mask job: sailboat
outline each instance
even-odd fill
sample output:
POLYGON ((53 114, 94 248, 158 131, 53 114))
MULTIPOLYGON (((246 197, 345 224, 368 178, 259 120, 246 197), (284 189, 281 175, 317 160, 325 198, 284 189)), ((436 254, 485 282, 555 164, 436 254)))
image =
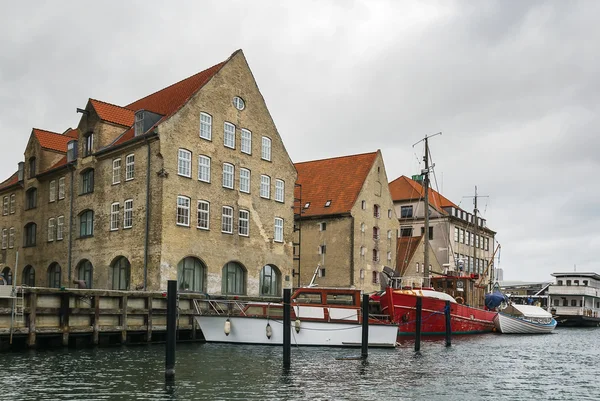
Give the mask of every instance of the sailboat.
MULTIPOLYGON (((377 296, 381 312, 386 315, 399 325, 398 336, 415 336, 417 322, 416 315, 417 298, 421 298, 422 307, 421 324, 421 335, 444 335, 446 330, 445 310, 447 301, 449 301, 450 309, 451 333, 456 334, 471 334, 491 332, 494 330, 494 318, 498 312, 466 305, 465 297, 459 296, 455 297, 450 294, 439 289, 448 287, 438 285, 442 283, 451 282, 454 289, 459 288, 466 289, 473 286, 473 281, 480 279, 474 275, 466 275, 450 276, 430 277, 429 262, 429 247, 428 236, 424 234, 424 264, 423 275, 420 279, 399 277, 399 273, 387 267, 381 274, 381 281, 385 291, 377 296), (437 290, 432 286, 432 282, 436 284, 437 290)), ((428 139, 427 135, 424 139, 425 145, 425 168, 421 171, 423 178, 425 208, 429 207, 428 193, 430 172, 428 139)), ((429 212, 424 212, 424 233, 429 233, 429 212)), ((477 220, 475 211, 475 222, 477 220)))

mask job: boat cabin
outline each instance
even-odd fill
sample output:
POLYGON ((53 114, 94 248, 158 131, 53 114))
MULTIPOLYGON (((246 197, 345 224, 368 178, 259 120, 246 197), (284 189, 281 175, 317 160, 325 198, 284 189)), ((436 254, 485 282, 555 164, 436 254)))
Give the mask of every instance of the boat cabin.
POLYGON ((431 277, 431 283, 434 290, 443 292, 450 295, 456 299, 458 303, 465 304, 474 307, 482 309, 484 308, 485 295, 485 286, 480 285, 478 282, 480 278, 479 274, 474 274, 455 276, 441 276, 431 277))
POLYGON ((595 319, 600 319, 600 275, 595 273, 575 272, 570 272, 566 273, 552 273, 556 281, 548 288, 549 304, 550 310, 553 315, 563 316, 584 317, 595 319))

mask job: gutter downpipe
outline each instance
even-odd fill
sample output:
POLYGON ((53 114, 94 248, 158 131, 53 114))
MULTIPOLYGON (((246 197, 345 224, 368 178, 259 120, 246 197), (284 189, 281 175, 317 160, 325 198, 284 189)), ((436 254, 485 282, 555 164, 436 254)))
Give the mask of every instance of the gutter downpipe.
POLYGON ((350 287, 355 286, 355 278, 354 273, 355 275, 354 256, 355 247, 354 244, 354 232, 355 224, 354 216, 351 215, 351 225, 350 236, 351 234, 350 243, 351 247, 350 254, 351 255, 350 260, 350 287))
POLYGON ((148 267, 148 255, 149 233, 149 221, 150 213, 149 215, 150 195, 150 160, 151 152, 150 143, 146 137, 147 153, 146 190, 145 221, 146 219, 145 228, 144 258, 144 272, 143 287, 145 292, 147 289, 148 267))
POLYGON ((68 256, 68 283, 71 283, 72 277, 72 249, 73 227, 73 215, 74 193, 74 167, 71 163, 70 168, 71 173, 70 178, 70 204, 69 227, 69 233, 68 256))

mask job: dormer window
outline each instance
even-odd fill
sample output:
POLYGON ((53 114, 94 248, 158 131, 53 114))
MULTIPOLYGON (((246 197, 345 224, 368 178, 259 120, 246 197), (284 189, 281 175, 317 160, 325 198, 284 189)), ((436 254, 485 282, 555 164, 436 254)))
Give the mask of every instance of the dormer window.
POLYGON ((83 151, 83 156, 86 157, 91 155, 93 151, 93 133, 92 132, 88 133, 84 136, 83 151))
POLYGON ((310 205, 310 202, 307 202, 306 204, 305 202, 304 209, 308 209, 310 205))
POLYGON ((141 110, 135 114, 135 116, 134 135, 136 136, 140 135, 144 133, 144 112, 145 111, 141 110))
POLYGON ((325 204, 325 207, 329 207, 331 204, 331 200, 327 200, 325 204))

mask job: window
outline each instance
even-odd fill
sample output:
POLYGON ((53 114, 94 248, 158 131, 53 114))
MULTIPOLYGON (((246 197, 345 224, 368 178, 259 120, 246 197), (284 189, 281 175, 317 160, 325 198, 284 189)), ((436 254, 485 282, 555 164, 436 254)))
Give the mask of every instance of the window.
POLYGON ((58 199, 60 200, 65 198, 65 177, 60 177, 58 183, 58 199))
POLYGON ((9 197, 7 196, 3 198, 3 215, 8 215, 9 211, 9 197))
MULTIPOLYGON (((325 277, 326 275, 326 269, 323 267, 318 270, 318 277, 325 277)), ((320 299, 320 294, 319 297, 320 299)))
POLYGON ((571 301, 571 306, 577 306, 577 300, 573 299, 571 301))
POLYGON ((331 200, 328 200, 326 201, 324 206, 326 207, 330 207, 331 203, 331 200))
POLYGON ((234 149, 235 147, 235 125, 232 124, 228 122, 224 122, 224 146, 227 147, 234 149))
POLYGON ((187 177, 191 177, 191 152, 187 150, 183 149, 178 149, 178 175, 187 177))
POLYGON ((474 245, 475 243, 475 234, 473 233, 471 233, 471 245, 474 245))
POLYGON ((319 225, 319 231, 326 231, 327 226, 326 222, 320 222, 319 225))
POLYGON ((260 296, 276 296, 280 295, 280 290, 281 274, 277 268, 271 265, 266 265, 262 268, 259 280, 260 296))
POLYGON ((420 265, 418 261, 416 264, 416 273, 419 273, 420 265))
POLYGON ((35 269, 30 265, 29 265, 24 268, 22 282, 23 285, 31 287, 35 287, 35 269))
POLYGON ((260 193, 260 197, 268 199, 270 198, 270 177, 265 175, 261 175, 260 193))
POLYGON ((363 223, 361 223, 361 232, 364 233, 366 228, 366 225, 363 223))
POLYGON ((471 233, 468 231, 466 231, 465 244, 465 245, 469 246, 470 245, 470 241, 471 233))
POLYGON ((15 228, 13 227, 12 226, 9 230, 8 248, 14 248, 15 234, 15 228))
POLYGON ((403 237, 412 237, 413 235, 413 227, 401 227, 400 232, 400 236, 403 237))
POLYGON ((227 262, 223 268, 222 277, 222 294, 235 294, 242 295, 246 293, 245 283, 246 279, 245 275, 245 271, 239 263, 233 262, 227 262))
POLYGON ((393 252, 389 251, 387 253, 387 258, 388 262, 391 262, 392 260, 392 253, 393 252))
POLYGON ((54 218, 50 218, 48 221, 48 242, 50 242, 54 241, 55 235, 55 220, 54 218))
POLYGON ((29 159, 29 177, 30 179, 35 177, 36 173, 36 159, 37 158, 33 157, 29 159))
POLYGON ((26 195, 26 199, 25 210, 36 208, 37 204, 37 189, 35 188, 31 188, 27 190, 26 195))
POLYGON ((387 238, 390 239, 392 238, 392 230, 388 230, 387 233, 387 238))
POLYGON ((281 218, 277 217, 275 218, 274 231, 274 241, 277 242, 283 242, 283 228, 284 220, 281 218))
POLYGON ((211 160, 208 156, 200 155, 198 161, 198 180, 204 182, 210 183, 211 179, 211 160))
POLYGON ((201 292, 206 290, 206 285, 205 287, 207 271, 206 266, 198 259, 194 257, 186 257, 179 262, 177 268, 178 276, 178 289, 184 291, 188 291, 201 292))
POLYGON ((210 206, 209 202, 200 200, 197 206, 197 228, 208 230, 209 229, 210 213, 210 206))
POLYGON ((3 229, 2 232, 2 242, 1 240, 2 249, 6 249, 8 245, 8 231, 7 229, 3 229))
POLYGON ((238 234, 242 236, 249 236, 249 211, 245 210, 239 210, 238 234))
POLYGON ((113 263, 111 267, 112 277, 112 290, 129 290, 130 275, 131 265, 127 258, 120 256, 113 263))
POLYGON ((459 229, 458 227, 454 227, 454 241, 457 242, 459 241, 459 229))
POLYGON ((411 205, 409 206, 401 206, 401 218, 412 218, 413 216, 413 206, 411 205))
POLYGON ((477 235, 475 237, 475 246, 476 248, 480 248, 480 237, 481 236, 477 235))
POLYGON ((85 259, 78 263, 76 270, 77 272, 77 279, 85 282, 86 288, 92 288, 93 271, 93 267, 90 261, 85 259))
POLYGON ((326 254, 326 245, 319 245, 318 250, 318 254, 326 254))
POLYGON ((563 285, 563 281, 561 280, 557 280, 557 284, 558 286, 562 286, 563 285))
POLYGON ((391 219, 392 217, 392 209, 388 209, 388 218, 391 219))
POLYGON ((379 227, 373 227, 373 239, 375 240, 379 240, 380 236, 380 231, 379 227))
POLYGON ((114 203, 111 205, 110 222, 110 231, 114 231, 119 229, 120 213, 120 204, 118 203, 114 203))
POLYGON ((305 202, 304 209, 308 209, 310 206, 310 202, 307 202, 306 204, 305 202))
POLYGON ((16 202, 16 198, 15 194, 11 194, 10 197, 10 214, 14 214, 16 209, 15 210, 16 202))
POLYGON ((94 170, 92 169, 87 169, 81 173, 81 194, 85 194, 92 193, 94 190, 94 170))
POLYGON ((135 114, 134 135, 135 137, 144 133, 144 111, 139 111, 135 114))
POLYGON ((276 178, 275 183, 275 201, 282 202, 284 202, 284 181, 276 178))
POLYGON ((362 210, 366 210, 366 202, 367 201, 363 200, 361 202, 361 208, 362 210))
POLYGON ((189 226, 190 214, 190 198, 183 196, 177 196, 177 209, 176 224, 182 226, 189 226))
POLYGON ((223 181, 222 183, 223 187, 231 189, 235 188, 234 187, 234 167, 233 165, 228 163, 224 163, 223 166, 223 175, 222 179, 223 181))
POLYGON ((132 227, 133 219, 133 199, 129 199, 124 202, 123 229, 127 229, 132 227))
POLYGON ((80 237, 88 237, 93 236, 93 228, 94 212, 91 210, 86 210, 80 214, 79 219, 80 217, 80 237))
POLYGON ((460 243, 465 243, 465 233, 464 229, 460 229, 460 236, 459 234, 460 243))
POLYGON ((227 206, 223 206, 222 209, 222 232, 232 234, 233 232, 233 208, 227 206))
POLYGON ((374 212, 373 214, 375 218, 380 218, 380 209, 379 205, 375 204, 374 207, 374 212))
POLYGON ((125 181, 133 180, 134 179, 135 169, 134 160, 135 156, 134 154, 130 154, 126 156, 126 172, 125 181))
POLYGON ((571 286, 571 280, 566 280, 566 284, 567 286, 571 286))
MULTIPOLYGON (((485 238, 485 250, 488 251, 489 251, 489 238, 485 238)), ((12 206, 11 209, 12 211, 12 206)))
POLYGON ((56 241, 61 240, 63 239, 64 221, 64 216, 59 216, 57 219, 57 226, 56 241))
POLYGON ((363 258, 366 254, 366 248, 363 246, 361 246, 360 249, 360 254, 363 258))
POLYGON ((36 233, 37 225, 32 222, 27 224, 24 227, 24 247, 35 246, 36 244, 36 233))
POLYGON ((251 154, 251 151, 252 135, 250 131, 246 129, 242 129, 241 132, 241 151, 242 153, 251 154))
POLYGON ((246 193, 250 193, 250 170, 241 167, 240 172, 240 182, 239 187, 240 185, 240 191, 246 193))
POLYGON ((377 271, 373 271, 372 274, 372 283, 375 284, 379 284, 379 272, 377 271))
POLYGON ((86 157, 91 155, 93 151, 93 133, 89 133, 84 136, 83 151, 83 156, 86 157))
POLYGON ((271 161, 271 139, 263 136, 262 139, 262 147, 261 156, 263 160, 271 161))
POLYGON ((49 202, 55 202, 56 200, 56 182, 55 180, 51 180, 49 184, 49 202))
POLYGON ((553 303, 555 307, 556 306, 559 306, 560 304, 560 300, 558 299, 554 299, 553 303))
POLYGON ((373 249, 373 261, 375 262, 379 262, 380 258, 379 255, 379 251, 377 249, 373 249))
POLYGON ((113 160, 112 179, 112 184, 119 184, 120 182, 121 161, 120 157, 119 159, 115 159, 113 160))
POLYGON ((207 140, 211 140, 212 134, 212 117, 209 115, 205 113, 201 113, 200 116, 200 138, 206 139, 207 140))
POLYGON ((61 286, 61 268, 59 264, 55 262, 50 265, 48 269, 47 274, 48 287, 53 288, 60 288, 61 286))
POLYGON ((236 109, 241 111, 242 110, 246 107, 245 106, 244 100, 237 96, 233 98, 233 104, 236 109))

